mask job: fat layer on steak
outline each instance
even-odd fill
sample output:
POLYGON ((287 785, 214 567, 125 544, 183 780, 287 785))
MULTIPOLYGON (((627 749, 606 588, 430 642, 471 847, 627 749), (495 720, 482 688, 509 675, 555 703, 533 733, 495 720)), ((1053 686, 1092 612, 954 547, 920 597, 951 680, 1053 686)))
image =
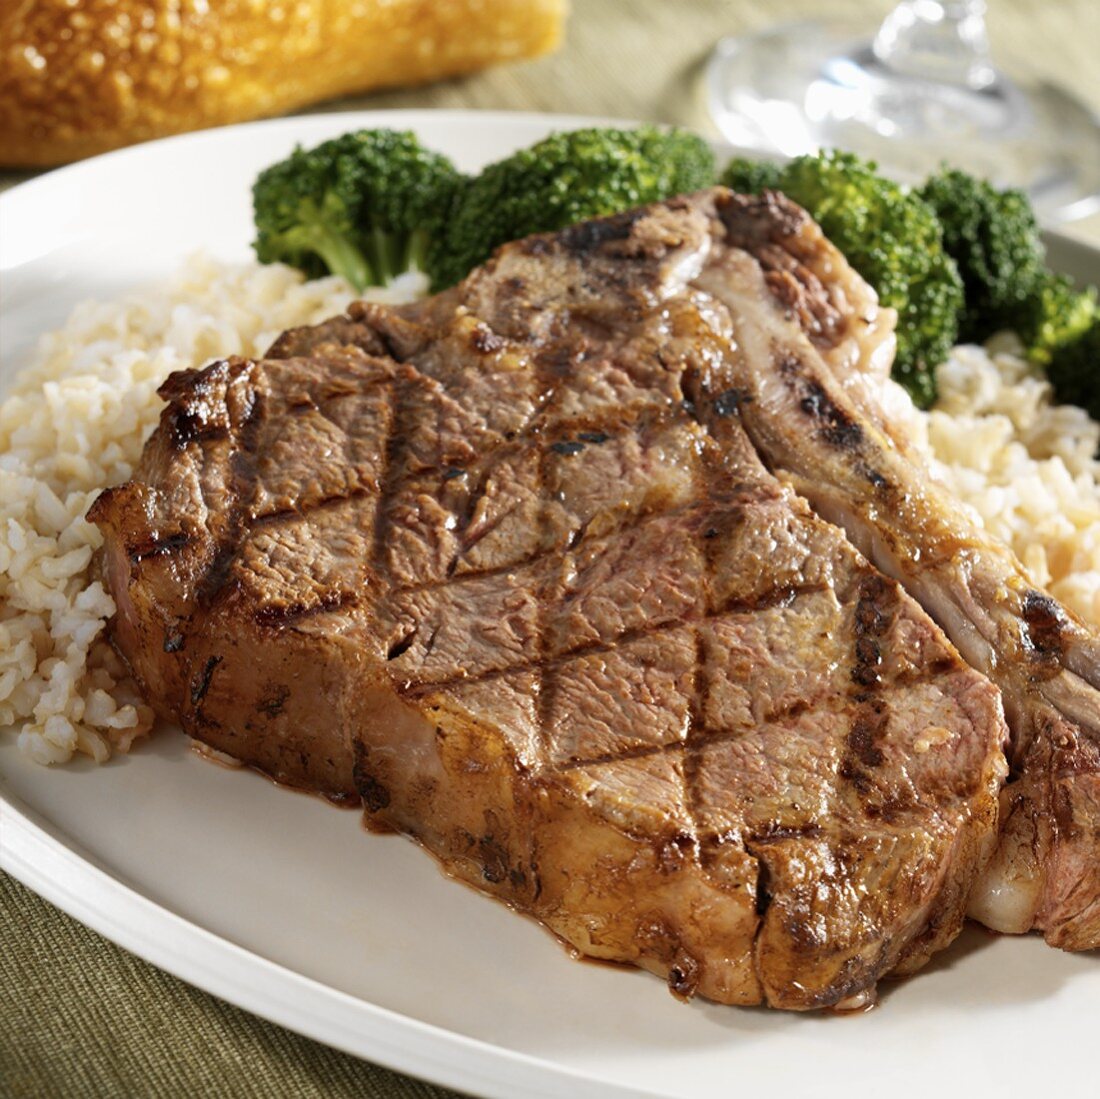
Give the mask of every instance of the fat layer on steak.
POLYGON ((353 305, 346 318, 285 334, 262 361, 229 360, 171 378, 162 390, 168 405, 132 482, 104 493, 92 512, 105 534, 105 570, 119 608, 112 635, 152 701, 193 736, 286 782, 362 801, 371 822, 416 836, 455 875, 537 917, 586 955, 635 963, 664 976, 677 994, 798 1009, 831 1005, 872 988, 883 974, 912 972, 955 936, 995 836, 1005 730, 998 691, 970 667, 897 580, 870 564, 837 527, 815 515, 779 469, 803 472, 773 441, 773 420, 788 417, 790 450, 858 462, 856 428, 903 454, 872 401, 876 374, 890 360, 892 317, 800 210, 775 197, 748 201, 719 189, 507 246, 456 289, 410 308, 353 305))

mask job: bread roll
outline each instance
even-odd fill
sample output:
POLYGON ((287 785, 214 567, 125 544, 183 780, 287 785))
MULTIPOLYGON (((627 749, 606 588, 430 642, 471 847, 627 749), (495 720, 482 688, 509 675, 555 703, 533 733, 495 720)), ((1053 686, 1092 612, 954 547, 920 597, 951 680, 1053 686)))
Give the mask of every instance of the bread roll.
POLYGON ((32 3, 0 2, 0 166, 54 165, 167 134, 282 113, 329 98, 386 86, 414 84, 476 70, 494 62, 532 56, 552 49, 559 41, 567 0, 146 0, 36 0, 32 3))

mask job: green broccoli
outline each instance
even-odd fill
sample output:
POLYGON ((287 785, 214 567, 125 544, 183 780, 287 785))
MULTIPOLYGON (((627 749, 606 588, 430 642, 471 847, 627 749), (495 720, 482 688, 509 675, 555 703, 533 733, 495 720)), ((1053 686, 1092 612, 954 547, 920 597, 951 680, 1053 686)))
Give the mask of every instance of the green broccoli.
POLYGON ((636 129, 593 128, 558 133, 489 166, 466 186, 457 203, 447 231, 445 254, 435 272, 437 286, 451 285, 488 258, 498 245, 533 233, 556 230, 589 218, 604 215, 711 185, 715 175, 714 157, 707 142, 689 132, 647 126, 636 129))
POLYGON ((723 172, 721 182, 737 193, 746 194, 758 194, 767 189, 779 189, 782 167, 774 162, 737 157, 729 162, 723 172))
MULTIPOLYGON (((1073 339, 1061 345, 1054 352, 1047 368, 1047 374, 1057 403, 1072 404, 1084 408, 1092 418, 1100 420, 1100 318, 1073 339)), ((1095 296, 1092 301, 1095 308, 1095 296)))
POLYGON ((945 170, 926 182, 920 193, 936 211, 944 228, 945 247, 955 259, 965 284, 965 302, 959 333, 964 340, 981 341, 1001 329, 1013 329, 1020 337, 1031 360, 1045 369, 1057 401, 1081 406, 1100 416, 1100 314, 1095 287, 1080 292, 1068 278, 1051 272, 1045 265, 1045 251, 1032 208, 1025 194, 1017 190, 999 190, 958 170, 945 170))
POLYGON ((382 129, 351 132, 308 150, 297 148, 288 158, 262 171, 253 188, 254 219, 258 234, 253 246, 261 263, 285 262, 315 276, 331 273, 342 275, 357 289, 384 284, 408 269, 427 270, 462 178, 448 158, 424 149, 413 134, 382 129))
POLYGON ((969 342, 980 342, 999 330, 1015 326, 1020 308, 1029 300, 1043 276, 1045 251, 1033 210, 1025 193, 1016 189, 1000 191, 988 183, 955 169, 945 169, 925 182, 919 193, 935 211, 943 228, 945 249, 957 264, 965 288, 965 303, 960 320, 960 338, 969 342))
POLYGON ((1096 289, 1092 287, 1080 292, 1067 277, 1044 271, 1033 292, 1017 314, 1013 326, 1024 343, 1029 359, 1053 372, 1055 363, 1064 349, 1074 346, 1096 321, 1099 314, 1096 289))
MULTIPOLYGON (((942 231, 934 211, 915 193, 877 174, 876 165, 843 152, 828 152, 797 158, 782 166, 774 180, 766 181, 801 205, 816 219, 829 239, 842 251, 855 269, 873 286, 883 304, 898 309, 897 350, 893 373, 920 407, 928 407, 935 398, 934 368, 944 360, 956 340, 964 290, 956 265, 944 249, 942 231)), ((743 161, 734 161, 721 180, 734 187, 745 182, 743 161)))

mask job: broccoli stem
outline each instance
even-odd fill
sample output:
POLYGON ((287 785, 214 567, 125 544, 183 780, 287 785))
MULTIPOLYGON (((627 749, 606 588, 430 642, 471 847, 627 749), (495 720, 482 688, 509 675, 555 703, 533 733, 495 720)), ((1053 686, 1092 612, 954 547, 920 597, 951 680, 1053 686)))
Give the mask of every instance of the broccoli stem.
POLYGON ((418 229, 410 233, 408 239, 405 258, 405 268, 412 271, 422 272, 427 270, 428 260, 431 243, 431 235, 427 230, 418 229))
POLYGON ((341 275, 359 292, 376 282, 371 265, 358 248, 349 240, 340 234, 331 232, 322 227, 318 227, 310 236, 310 246, 334 274, 341 275))
POLYGON ((338 227, 339 223, 331 215, 332 198, 327 194, 320 204, 308 199, 300 202, 298 208, 299 224, 284 233, 283 240, 294 249, 315 253, 333 274, 341 275, 359 292, 374 281, 370 263, 347 233, 338 227))
POLYGON ((343 276, 359 292, 373 282, 371 264, 347 234, 331 227, 313 202, 304 202, 299 205, 300 223, 280 235, 285 247, 297 252, 311 252, 318 256, 332 273, 343 276))
POLYGON ((402 269, 399 257, 396 253, 394 236, 378 228, 373 228, 364 233, 364 243, 373 273, 373 282, 378 285, 387 285, 402 269))
POLYGON ((427 266, 431 235, 427 230, 417 229, 408 234, 387 232, 376 227, 366 233, 366 246, 370 268, 378 285, 386 285, 407 271, 424 271, 427 266))

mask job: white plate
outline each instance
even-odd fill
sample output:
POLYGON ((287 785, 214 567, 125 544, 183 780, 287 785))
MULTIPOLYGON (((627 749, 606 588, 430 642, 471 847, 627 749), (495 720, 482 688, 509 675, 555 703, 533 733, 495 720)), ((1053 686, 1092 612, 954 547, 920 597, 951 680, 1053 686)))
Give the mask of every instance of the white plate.
MULTIPOLYGON (((641 972, 577 963, 540 927, 442 876, 431 859, 406 840, 365 835, 356 814, 280 789, 252 773, 219 768, 196 757, 179 734, 165 732, 102 769, 82 762, 48 771, 20 758, 12 736, 0 741, 0 866, 80 920, 155 964, 252 1012, 354 1054, 455 1087, 500 1099, 642 1094, 693 1098, 741 1093, 827 1097, 883 1091, 892 1097, 1043 1093, 1057 1077, 1094 1088, 1094 1018, 1100 998, 1100 965, 1095 958, 1053 952, 1036 939, 996 939, 972 928, 918 977, 888 989, 878 1010, 857 1017, 795 1016, 674 1001, 660 981, 641 972)), ((0 196, 0 361, 9 379, 39 332, 62 322, 73 303, 165 275, 196 246, 232 260, 249 254, 249 186, 257 170, 291 149, 357 126, 408 126, 467 170, 577 120, 514 114, 390 112, 306 117, 205 132, 122 151, 50 174, 0 196)), ((1100 253, 1056 241, 1056 261, 1100 282, 1100 253)))

